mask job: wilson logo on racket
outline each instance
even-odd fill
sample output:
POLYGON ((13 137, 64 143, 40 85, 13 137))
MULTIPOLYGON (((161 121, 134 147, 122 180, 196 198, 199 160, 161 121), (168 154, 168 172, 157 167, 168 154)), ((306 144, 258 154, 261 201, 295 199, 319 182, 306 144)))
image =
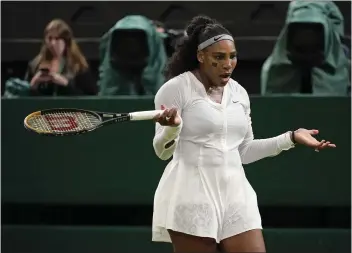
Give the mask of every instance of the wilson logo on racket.
POLYGON ((76 122, 75 117, 67 115, 44 115, 44 117, 50 126, 51 129, 55 131, 68 131, 78 128, 78 124, 76 122))

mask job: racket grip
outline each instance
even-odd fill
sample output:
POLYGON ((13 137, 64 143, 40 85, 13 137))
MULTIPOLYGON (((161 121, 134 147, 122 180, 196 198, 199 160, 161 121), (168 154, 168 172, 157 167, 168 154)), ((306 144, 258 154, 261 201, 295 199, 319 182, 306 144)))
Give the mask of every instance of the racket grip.
POLYGON ((151 120, 157 115, 163 112, 163 110, 150 110, 152 111, 147 111, 133 112, 129 114, 130 116, 130 120, 133 121, 150 120, 151 120))

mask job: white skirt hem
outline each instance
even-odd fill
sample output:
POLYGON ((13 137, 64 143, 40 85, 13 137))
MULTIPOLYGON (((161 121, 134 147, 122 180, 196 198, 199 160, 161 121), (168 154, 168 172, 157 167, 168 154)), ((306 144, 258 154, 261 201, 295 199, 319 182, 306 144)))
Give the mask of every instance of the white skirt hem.
POLYGON ((230 233, 226 234, 220 238, 213 236, 196 234, 186 233, 183 231, 181 231, 171 227, 169 228, 158 226, 156 231, 154 227, 152 234, 152 241, 155 242, 162 242, 171 243, 171 239, 169 235, 167 230, 172 230, 178 232, 183 233, 194 236, 212 238, 216 240, 216 243, 220 243, 223 240, 242 233, 252 230, 258 229, 263 230, 262 226, 257 224, 254 224, 250 226, 246 226, 246 228, 244 228, 236 230, 235 229, 230 233))

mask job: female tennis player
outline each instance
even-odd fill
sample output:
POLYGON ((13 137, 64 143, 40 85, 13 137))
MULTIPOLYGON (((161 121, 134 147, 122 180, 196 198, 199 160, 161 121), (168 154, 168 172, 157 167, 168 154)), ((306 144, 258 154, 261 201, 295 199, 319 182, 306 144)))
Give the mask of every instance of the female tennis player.
POLYGON ((164 161, 173 156, 165 170, 155 193, 153 221, 153 241, 172 242, 175 253, 200 252, 205 253, 220 250, 224 252, 266 252, 262 233, 261 217, 258 209, 257 196, 246 177, 242 165, 254 162, 266 157, 278 155, 281 151, 293 148, 295 143, 311 147, 317 151, 322 149, 335 147, 335 145, 325 140, 317 141, 312 135, 318 134, 318 130, 299 129, 295 131, 289 131, 272 138, 254 140, 251 121, 249 96, 244 88, 230 77, 237 64, 236 49, 233 37, 223 26, 214 20, 203 16, 196 16, 186 28, 187 35, 170 60, 167 71, 171 79, 162 86, 155 97, 155 109, 165 109, 164 113, 156 117, 156 129, 153 145, 157 156, 164 161))

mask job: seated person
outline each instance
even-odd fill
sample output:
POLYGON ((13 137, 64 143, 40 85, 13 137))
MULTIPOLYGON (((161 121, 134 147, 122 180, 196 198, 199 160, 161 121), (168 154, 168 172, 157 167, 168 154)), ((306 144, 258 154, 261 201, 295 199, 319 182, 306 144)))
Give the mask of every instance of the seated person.
POLYGON ((97 85, 92 78, 87 61, 81 52, 73 37, 73 34, 70 28, 64 21, 56 19, 51 21, 44 30, 44 41, 41 49, 37 57, 30 62, 25 78, 30 84, 30 95, 35 96, 63 96, 96 95, 98 91, 97 85))

